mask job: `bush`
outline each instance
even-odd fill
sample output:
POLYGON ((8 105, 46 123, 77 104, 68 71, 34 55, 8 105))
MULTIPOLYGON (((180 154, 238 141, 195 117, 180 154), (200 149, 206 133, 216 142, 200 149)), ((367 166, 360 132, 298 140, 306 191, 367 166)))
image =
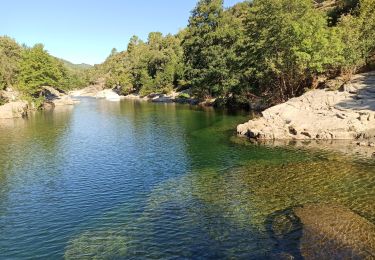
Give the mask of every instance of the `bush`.
POLYGON ((5 98, 1 97, 0 98, 0 106, 5 105, 3 104, 7 103, 7 100, 5 98))
POLYGON ((190 99, 190 95, 187 93, 182 93, 180 94, 179 94, 178 98, 181 99, 190 99))

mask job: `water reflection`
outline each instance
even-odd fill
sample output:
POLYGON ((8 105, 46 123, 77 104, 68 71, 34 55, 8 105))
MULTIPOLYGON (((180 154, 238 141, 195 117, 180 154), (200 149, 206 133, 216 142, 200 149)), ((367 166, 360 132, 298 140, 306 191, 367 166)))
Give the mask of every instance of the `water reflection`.
POLYGON ((183 105, 142 103, 135 101, 109 102, 104 100, 84 99, 72 110, 37 113, 27 121, 15 121, 17 128, 6 126, 1 127, 0 144, 0 249, 5 258, 62 258, 73 259, 92 258, 129 259, 150 258, 213 258, 266 259, 293 256, 297 258, 302 256, 300 241, 303 235, 294 210, 302 205, 327 203, 350 210, 370 223, 375 224, 375 168, 372 160, 361 160, 328 151, 310 150, 292 146, 255 145, 234 137, 235 126, 249 116, 241 114, 231 115, 226 111, 202 110, 183 105), (291 229, 300 231, 289 236, 291 229))

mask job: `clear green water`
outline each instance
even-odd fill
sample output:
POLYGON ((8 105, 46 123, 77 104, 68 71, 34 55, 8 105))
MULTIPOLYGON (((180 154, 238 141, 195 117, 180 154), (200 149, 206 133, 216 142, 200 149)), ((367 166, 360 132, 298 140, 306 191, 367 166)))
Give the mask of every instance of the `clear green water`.
POLYGON ((83 99, 79 105, 50 112, 40 112, 26 120, 13 121, 0 127, 0 259, 117 259, 221 259, 225 258, 246 259, 268 259, 280 251, 294 251, 295 243, 291 242, 281 249, 267 227, 267 220, 277 212, 310 202, 326 202, 339 204, 349 208, 375 224, 375 160, 365 160, 324 152, 311 152, 289 148, 274 148, 252 145, 235 137, 235 126, 249 119, 250 115, 242 114, 233 115, 222 111, 202 110, 183 105, 139 103, 131 101, 111 102, 103 100, 83 99))

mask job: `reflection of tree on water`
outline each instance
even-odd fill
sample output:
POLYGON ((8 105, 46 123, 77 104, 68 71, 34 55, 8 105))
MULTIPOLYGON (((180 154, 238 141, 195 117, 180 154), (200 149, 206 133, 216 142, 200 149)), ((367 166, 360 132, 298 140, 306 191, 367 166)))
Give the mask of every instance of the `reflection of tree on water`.
POLYGON ((2 124, 0 128, 1 133, 0 138, 0 183, 0 198, 2 198, 1 193, 1 189, 5 188, 8 179, 20 181, 24 178, 31 179, 30 173, 38 173, 45 172, 45 169, 54 166, 58 167, 61 162, 62 158, 66 154, 62 147, 63 140, 66 136, 71 123, 72 107, 59 107, 52 111, 35 112, 27 119, 23 119, 7 120, 12 123, 4 125, 2 124), (33 170, 38 168, 44 171, 33 170))

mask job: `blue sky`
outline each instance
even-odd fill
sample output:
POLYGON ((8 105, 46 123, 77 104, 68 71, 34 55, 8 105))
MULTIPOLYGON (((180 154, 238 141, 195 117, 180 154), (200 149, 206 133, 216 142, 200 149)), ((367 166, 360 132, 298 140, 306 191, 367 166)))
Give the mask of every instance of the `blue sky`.
MULTIPOLYGON (((176 33, 181 28, 186 26, 190 12, 196 5, 197 0, 72 0, 0 0, 2 11, 0 17, 0 35, 7 35, 13 38, 18 42, 31 46, 37 43, 43 43, 45 47, 52 55, 66 59, 75 63, 87 63, 92 64, 101 63, 109 54, 112 48, 125 49, 131 36, 136 35, 143 39, 147 39, 148 32, 159 31, 163 33, 176 33)), ((225 6, 230 6, 241 1, 237 0, 225 0, 225 6)))

